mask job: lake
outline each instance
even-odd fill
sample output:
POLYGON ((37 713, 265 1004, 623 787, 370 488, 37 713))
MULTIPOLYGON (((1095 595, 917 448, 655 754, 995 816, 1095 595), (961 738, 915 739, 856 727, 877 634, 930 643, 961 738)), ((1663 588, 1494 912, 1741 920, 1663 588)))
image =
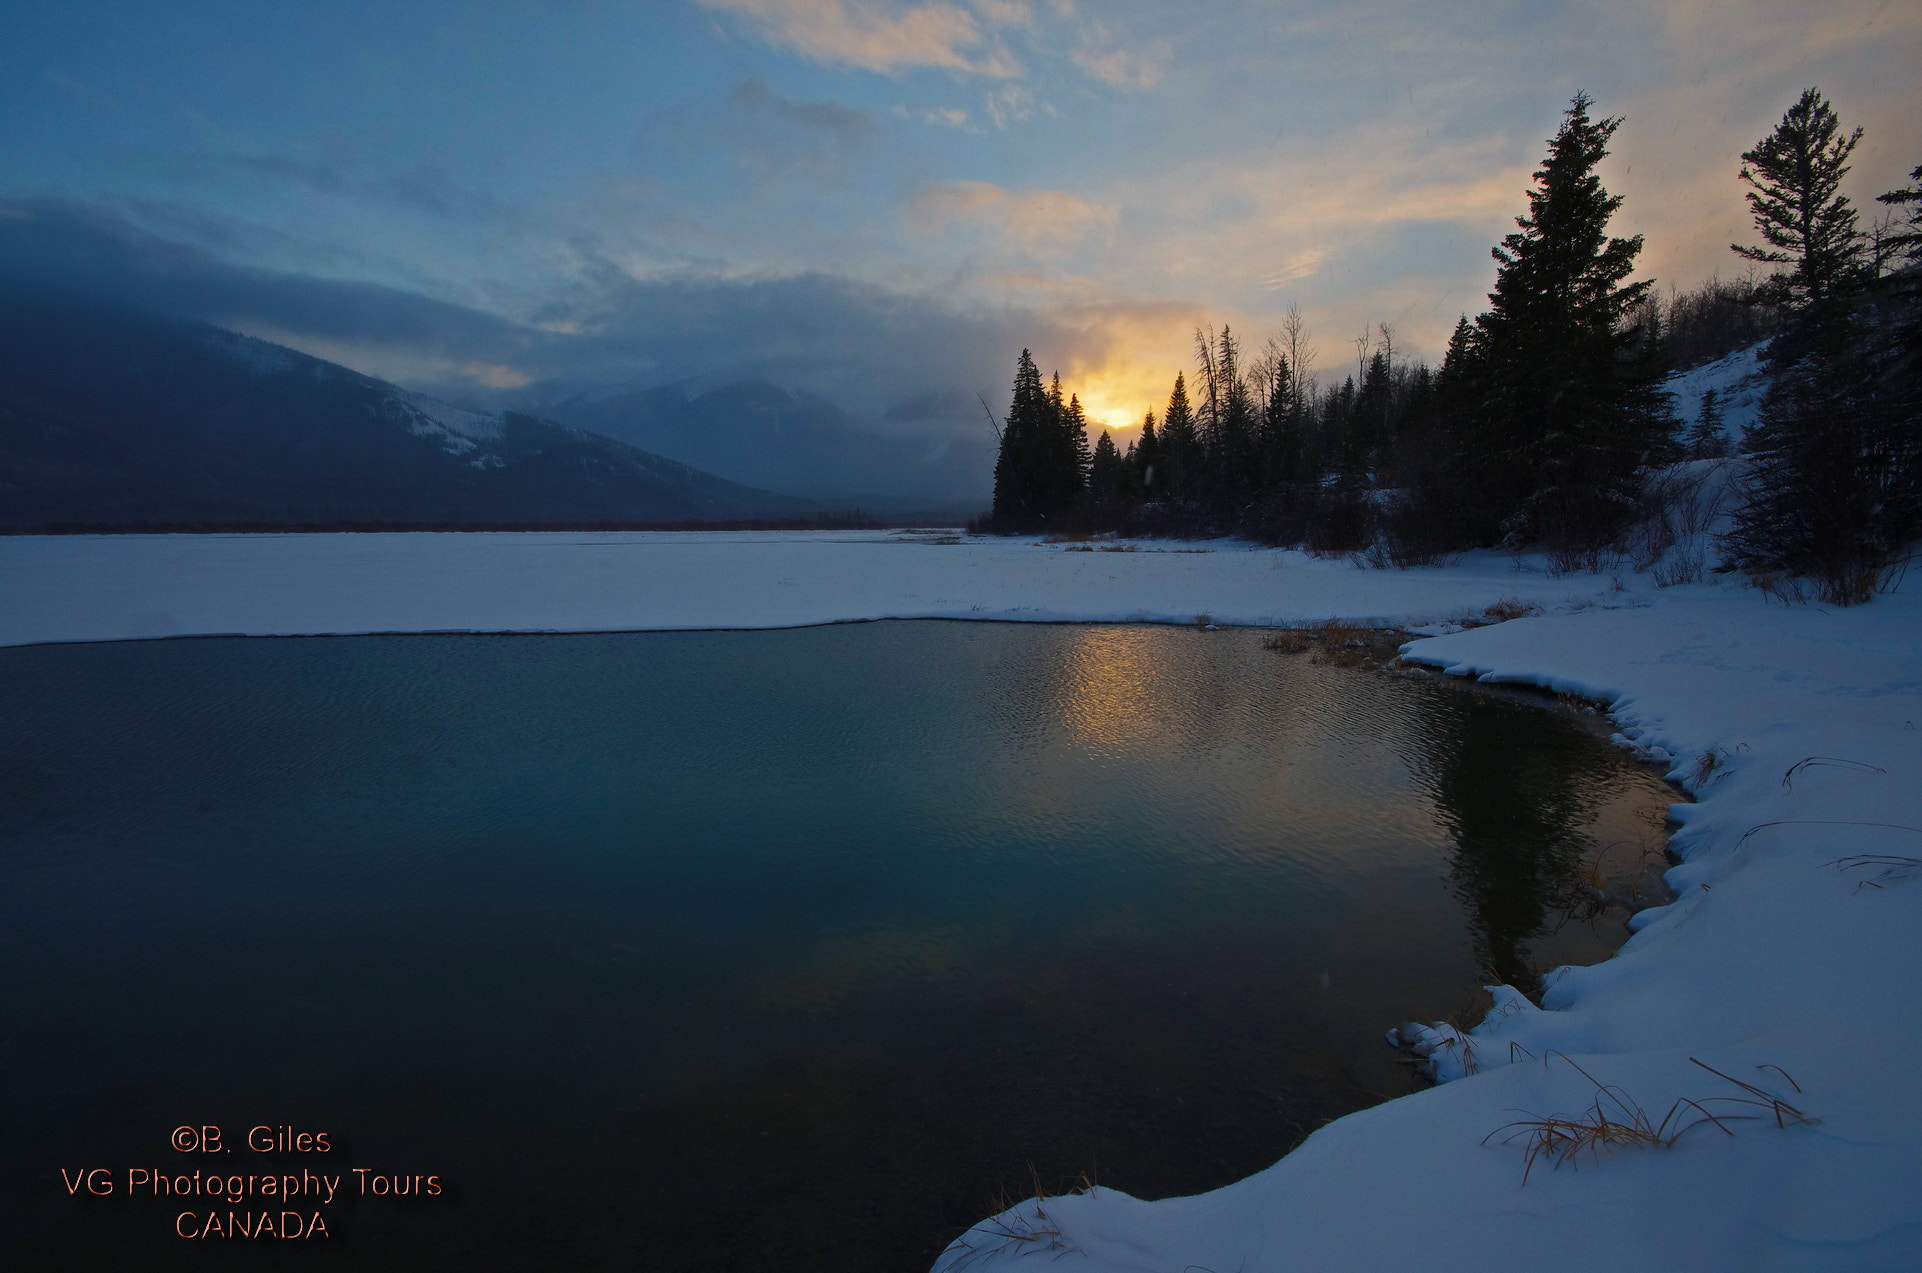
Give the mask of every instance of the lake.
POLYGON ((1268 1166, 1319 1124, 1419 1084, 1382 1035, 1401 1019, 1479 1018, 1478 986, 1604 958, 1624 939, 1623 912, 1591 902, 1593 876, 1659 860, 1671 790, 1572 709, 1272 651, 1260 631, 888 621, 785 631, 186 640, 0 649, 0 1076, 0 1259, 13 1268, 643 1269, 925 1270, 954 1235, 1017 1196, 1093 1180, 1151 1198, 1216 1188, 1268 1166), (341 1178, 333 1202, 288 1198, 303 1237, 234 1237, 228 1217, 284 1210, 256 1179, 228 1198, 153 1196, 193 1174, 341 1178))

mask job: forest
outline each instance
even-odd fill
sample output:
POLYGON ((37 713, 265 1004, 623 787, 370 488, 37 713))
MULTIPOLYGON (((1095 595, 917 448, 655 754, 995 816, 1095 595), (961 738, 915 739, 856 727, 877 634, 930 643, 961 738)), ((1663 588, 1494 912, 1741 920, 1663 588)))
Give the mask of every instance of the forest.
POLYGON ((1201 537, 1229 535, 1397 568, 1437 563, 1474 548, 1540 550, 1555 570, 1597 569, 1629 553, 1629 539, 1675 499, 1678 462, 1733 460, 1720 568, 1837 605, 1864 602, 1900 576, 1922 522, 1922 165, 1867 218, 1839 189, 1863 130, 1846 131, 1829 100, 1810 87, 1736 168, 1760 243, 1730 245, 1744 273, 1664 296, 1634 274, 1643 239, 1608 234, 1623 199, 1606 191, 1596 170, 1622 118, 1594 116, 1586 93, 1573 98, 1528 193, 1528 210, 1492 252, 1498 268, 1486 311, 1458 321, 1438 369, 1401 355, 1389 323, 1354 337, 1355 369, 1335 385, 1307 372, 1319 355, 1297 308, 1256 348, 1225 327, 1195 332, 1195 363, 1123 450, 1104 429, 1093 442, 1078 398, 1022 351, 1000 437, 992 512, 972 529, 1002 533, 1201 537), (1661 388, 1665 377, 1762 342, 1767 391, 1759 419, 1731 458, 1714 393, 1680 404, 1661 388))

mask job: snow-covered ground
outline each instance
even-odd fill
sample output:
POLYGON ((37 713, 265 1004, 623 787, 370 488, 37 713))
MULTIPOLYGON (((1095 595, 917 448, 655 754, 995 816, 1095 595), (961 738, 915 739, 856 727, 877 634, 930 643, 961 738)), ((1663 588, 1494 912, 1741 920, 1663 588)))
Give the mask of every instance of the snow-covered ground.
POLYGON ((1027 1202, 977 1227, 943 1262, 972 1270, 1065 1266, 1100 1273, 1449 1269, 1910 1270, 1922 1268, 1922 884, 1909 870, 1922 849, 1922 592, 1899 593, 1847 611, 1780 604, 1730 578, 1662 589, 1646 574, 1551 576, 1490 554, 1437 570, 1381 571, 1233 544, 1147 544, 1112 554, 1026 540, 938 542, 936 535, 785 533, 0 538, 0 644, 231 633, 760 627, 886 617, 1302 623, 1328 618, 1427 626, 1407 657, 1452 672, 1569 690, 1610 701, 1626 743, 1668 760, 1701 803, 1678 806, 1676 903, 1640 915, 1640 930, 1614 960, 1555 978, 1543 1010, 1516 996, 1473 1032, 1436 1031, 1441 1086, 1338 1120, 1267 1171, 1211 1194, 1148 1203, 1113 1189, 1027 1202), (1682 1099, 1678 1123, 1713 1114, 1672 1144, 1609 1147, 1558 1168, 1542 1156, 1524 1184, 1528 1116, 1583 1116, 1598 1101, 1621 1123, 1638 1107, 1655 1124, 1682 1099), (1539 605, 1543 614, 1461 630, 1495 601, 1539 605), (1803 1116, 1708 1098, 1759 1099, 1730 1078, 1784 1098, 1803 1116))
POLYGON ((1669 378, 1662 385, 1674 397, 1674 409, 1687 427, 1697 421, 1703 391, 1715 389, 1723 416, 1723 433, 1732 446, 1739 446, 1747 432, 1756 426, 1768 382, 1762 370, 1762 355, 1767 343, 1762 342, 1669 378))
POLYGON ((1554 578, 1518 571, 1510 557, 1485 553, 1446 569, 1398 574, 1233 543, 1144 543, 1119 553, 1016 540, 953 541, 955 536, 883 532, 790 532, 83 536, 0 538, 0 645, 217 633, 264 635, 422 631, 569 631, 780 627, 888 617, 1054 620, 1136 620, 1269 625, 1345 617, 1372 624, 1425 623, 1469 616, 1506 597, 1542 605, 1627 603, 1606 577, 1554 578))

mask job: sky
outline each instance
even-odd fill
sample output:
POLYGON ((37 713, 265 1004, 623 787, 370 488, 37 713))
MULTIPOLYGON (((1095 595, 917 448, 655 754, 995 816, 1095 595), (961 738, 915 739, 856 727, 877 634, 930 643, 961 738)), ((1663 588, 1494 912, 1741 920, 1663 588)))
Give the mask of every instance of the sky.
POLYGON ((481 402, 754 375, 821 395, 879 430, 983 429, 976 393, 1004 410, 1016 354, 1026 345, 1106 424, 1126 428, 1163 401, 1200 325, 1228 324, 1255 348, 1298 306, 1329 378, 1353 367, 1358 333, 1386 321, 1402 354, 1436 361, 1458 314, 1479 312, 1494 276, 1489 251, 1523 210, 1530 176, 1573 93, 1588 91, 1598 113, 1624 116, 1603 180, 1625 199, 1614 232, 1645 235, 1640 276, 1682 288, 1743 271, 1727 245, 1753 241, 1736 169, 1806 85, 1818 85, 1863 138, 1846 190, 1867 210, 1922 160, 1922 8, 1908 0, 1614 0, 1610 3, 1167 0, 364 0, 0 3, 0 282, 33 274, 190 314, 406 383, 481 402))

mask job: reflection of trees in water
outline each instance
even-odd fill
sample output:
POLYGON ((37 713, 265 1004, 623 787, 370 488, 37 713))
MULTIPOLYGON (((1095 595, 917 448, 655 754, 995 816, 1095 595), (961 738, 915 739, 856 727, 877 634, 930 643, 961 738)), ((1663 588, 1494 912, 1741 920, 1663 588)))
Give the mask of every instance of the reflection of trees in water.
POLYGON ((1459 691, 1436 688, 1424 696, 1422 743, 1408 757, 1436 805, 1437 815, 1455 843, 1450 869, 1456 892, 1468 908, 1476 956, 1486 977, 1533 994, 1541 984, 1527 945, 1531 940, 1581 906, 1584 863, 1589 844, 1586 828, 1595 816, 1607 772, 1603 760, 1562 722, 1527 706, 1470 701, 1459 691))

